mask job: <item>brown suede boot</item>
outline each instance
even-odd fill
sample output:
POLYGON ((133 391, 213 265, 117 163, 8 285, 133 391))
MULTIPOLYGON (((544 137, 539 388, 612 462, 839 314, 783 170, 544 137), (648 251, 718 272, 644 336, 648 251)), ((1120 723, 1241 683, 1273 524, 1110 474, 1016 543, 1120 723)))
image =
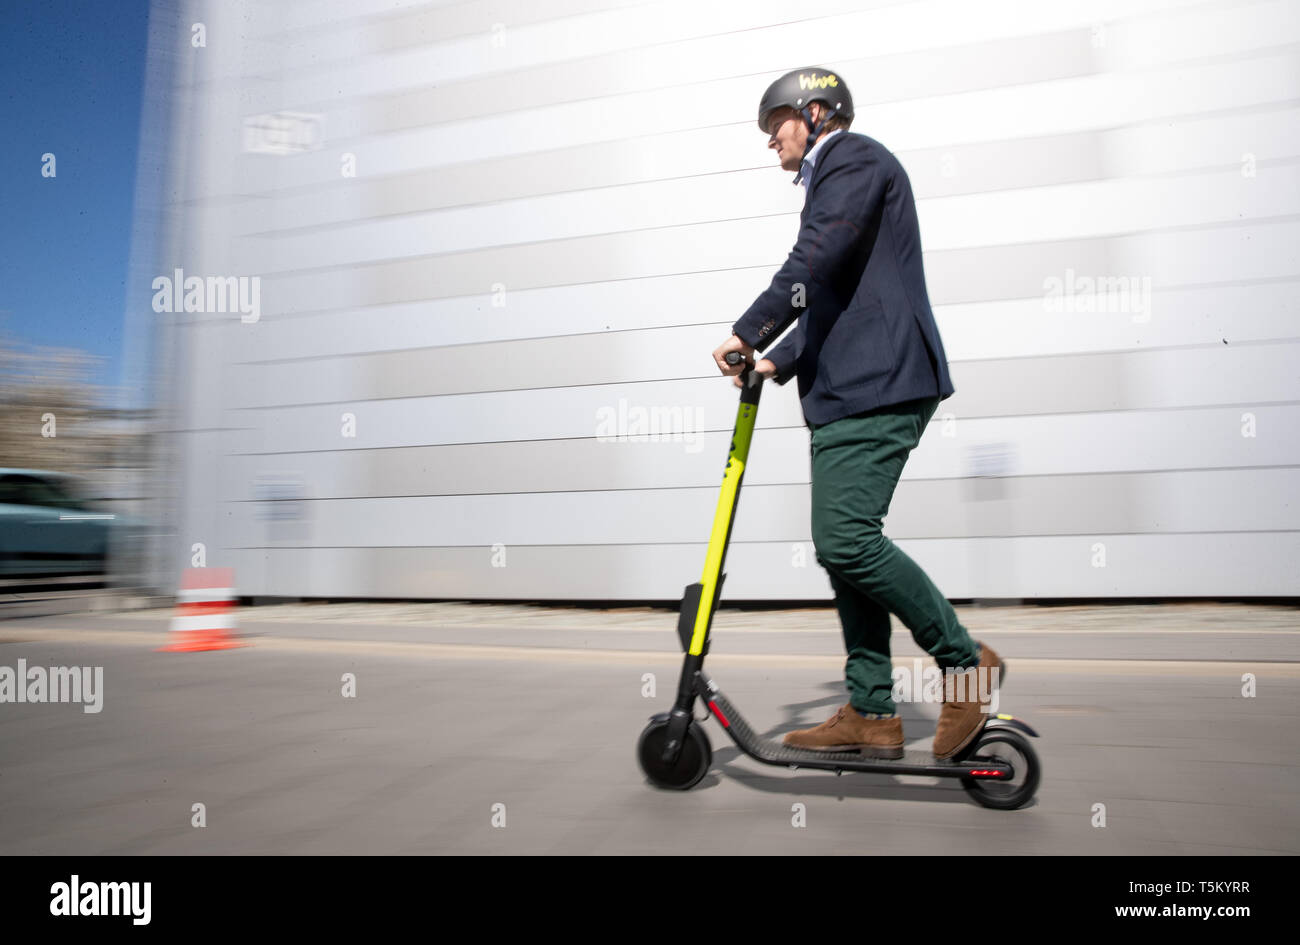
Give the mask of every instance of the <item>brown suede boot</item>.
MULTIPOLYGON (((957 754, 979 735, 990 716, 980 698, 980 680, 978 674, 970 674, 965 680, 951 679, 945 673, 944 700, 933 744, 935 759, 946 760, 957 754), (950 694, 950 684, 956 691, 950 694)), ((987 674, 984 684, 990 696, 998 688, 1005 671, 1005 664, 990 647, 978 641, 982 654, 977 669, 987 674)))
POLYGON ((869 757, 895 759, 903 757, 904 742, 901 718, 881 719, 866 719, 849 704, 844 704, 829 720, 813 728, 795 731, 786 734, 782 742, 788 747, 820 751, 858 751, 869 757))

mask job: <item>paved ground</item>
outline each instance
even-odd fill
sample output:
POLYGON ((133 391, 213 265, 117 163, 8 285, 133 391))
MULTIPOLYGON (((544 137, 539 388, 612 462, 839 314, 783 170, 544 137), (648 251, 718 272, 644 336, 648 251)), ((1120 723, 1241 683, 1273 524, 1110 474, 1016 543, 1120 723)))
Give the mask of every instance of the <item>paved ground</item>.
MULTIPOLYGON (((672 612, 648 608, 612 610, 453 603, 424 605, 294 605, 243 609, 238 615, 248 648, 199 654, 162 654, 170 610, 0 622, 0 666, 103 666, 103 711, 91 714, 72 704, 0 703, 0 853, 671 853, 703 848, 722 853, 828 853, 1275 854, 1300 852, 1300 729, 1300 609, 1219 605, 958 608, 964 624, 1011 661, 1002 707, 1036 726, 1045 779, 1033 806, 1007 814, 975 806, 957 784, 934 779, 832 774, 766 767, 739 754, 715 721, 704 725, 715 748, 712 772, 690 793, 660 792, 646 784, 634 759, 635 738, 650 714, 668 706, 679 665, 672 612), (356 675, 356 698, 341 696, 344 673, 356 675), (207 827, 190 825, 197 803, 205 805, 207 827), (805 805, 806 827, 791 825, 795 804, 805 805), (1256 696, 1242 695, 1245 673, 1255 676, 1256 696), (658 693, 644 698, 645 674, 653 674, 658 693), (496 804, 504 805, 505 826, 492 825, 496 804), (1093 825, 1102 804, 1106 826, 1093 825)), ((722 610, 716 622, 710 672, 757 729, 770 736, 820 721, 843 700, 841 647, 834 610, 722 610)), ((901 707, 910 748, 928 748, 938 706, 916 702, 901 707)), ((898 626, 894 658, 906 668, 919 652, 898 626)))

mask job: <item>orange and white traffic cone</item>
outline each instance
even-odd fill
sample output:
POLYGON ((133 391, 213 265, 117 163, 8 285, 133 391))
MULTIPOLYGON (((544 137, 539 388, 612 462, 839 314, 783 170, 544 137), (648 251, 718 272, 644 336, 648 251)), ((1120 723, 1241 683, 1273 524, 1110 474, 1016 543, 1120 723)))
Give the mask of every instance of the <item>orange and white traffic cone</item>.
POLYGON ((233 568, 186 568, 183 574, 176 613, 171 622, 171 635, 174 642, 159 648, 157 652, 191 652, 235 648, 249 645, 235 639, 232 635, 236 625, 233 610, 234 591, 233 568))

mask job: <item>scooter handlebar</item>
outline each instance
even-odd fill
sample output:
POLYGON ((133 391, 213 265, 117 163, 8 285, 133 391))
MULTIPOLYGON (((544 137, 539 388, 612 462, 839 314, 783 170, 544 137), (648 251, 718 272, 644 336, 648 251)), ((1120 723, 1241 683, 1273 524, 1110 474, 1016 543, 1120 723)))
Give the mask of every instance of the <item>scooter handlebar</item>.
POLYGON ((742 395, 742 399, 749 396, 753 397, 752 403, 757 403, 757 392, 765 380, 765 376, 754 369, 754 365, 747 363, 742 353, 738 351, 730 351, 723 357, 729 365, 745 364, 739 375, 742 387, 747 391, 751 391, 753 393, 742 395))

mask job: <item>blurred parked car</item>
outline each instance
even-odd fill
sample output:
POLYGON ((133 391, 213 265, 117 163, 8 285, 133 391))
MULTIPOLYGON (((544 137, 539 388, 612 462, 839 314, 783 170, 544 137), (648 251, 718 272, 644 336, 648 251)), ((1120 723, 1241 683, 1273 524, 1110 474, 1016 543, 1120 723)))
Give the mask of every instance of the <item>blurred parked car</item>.
POLYGON ((99 510, 84 498, 85 492, 82 480, 70 474, 30 469, 0 468, 0 576, 23 576, 87 574, 105 574, 110 542, 124 538, 131 525, 124 516, 99 510))

